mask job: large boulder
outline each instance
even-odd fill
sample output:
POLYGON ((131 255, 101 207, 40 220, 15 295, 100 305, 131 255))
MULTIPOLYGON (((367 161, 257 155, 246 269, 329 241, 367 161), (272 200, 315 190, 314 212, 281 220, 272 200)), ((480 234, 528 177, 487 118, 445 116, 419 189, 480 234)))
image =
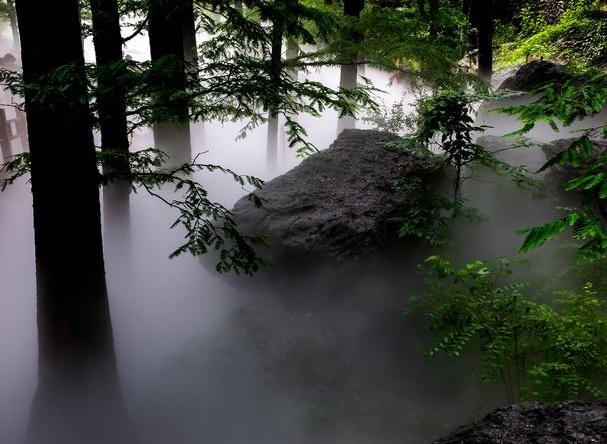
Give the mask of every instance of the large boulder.
POLYGON ((590 443, 603 443, 607 434, 607 403, 596 403, 569 402, 553 405, 534 404, 527 406, 516 405, 498 409, 476 423, 456 431, 447 437, 434 442, 434 444, 519 444, 523 443, 554 444, 575 443, 579 444, 590 443))
POLYGON ((498 90, 505 90, 525 92, 531 92, 549 83, 561 81, 565 78, 565 66, 560 64, 542 60, 534 60, 520 67, 513 76, 508 78, 499 86, 498 90))
POLYGON ((345 130, 328 149, 313 155, 303 161, 299 166, 267 183, 258 194, 264 203, 262 208, 257 208, 246 198, 237 202, 233 210, 234 215, 240 229, 245 233, 267 235, 270 241, 269 259, 273 261, 293 255, 298 258, 308 255, 317 260, 327 260, 345 265, 352 264, 371 254, 395 237, 398 229, 390 219, 406 209, 415 197, 394 193, 395 182, 400 178, 413 176, 428 180, 433 171, 428 161, 392 148, 390 144, 398 140, 397 136, 387 133, 368 130, 345 130))

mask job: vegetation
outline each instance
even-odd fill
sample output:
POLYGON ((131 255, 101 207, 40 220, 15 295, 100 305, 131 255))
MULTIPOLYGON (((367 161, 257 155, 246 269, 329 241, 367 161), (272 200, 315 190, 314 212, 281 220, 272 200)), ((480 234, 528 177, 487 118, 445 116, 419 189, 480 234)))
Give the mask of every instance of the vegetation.
POLYGON ((568 7, 557 20, 552 22, 539 2, 529 2, 519 11, 519 18, 518 31, 510 27, 510 32, 505 32, 502 39, 503 43, 498 53, 499 66, 509 66, 523 63, 531 58, 556 59, 588 67, 592 66, 603 65, 607 62, 605 29, 607 16, 602 1, 591 1, 579 0, 568 2, 568 7))
POLYGON ((426 278, 425 292, 412 300, 410 310, 422 310, 427 317, 430 328, 438 334, 437 342, 426 354, 431 358, 443 354, 457 358, 470 354, 480 361, 482 378, 486 381, 500 381, 510 402, 525 400, 559 401, 570 399, 592 399, 604 397, 607 380, 607 312, 603 295, 598 294, 589 283, 579 290, 560 292, 551 303, 542 303, 533 295, 528 283, 513 280, 510 261, 503 259, 489 262, 480 260, 458 267, 444 257, 429 257, 424 267, 426 278))
MULTIPOLYGON (((549 240, 570 229, 574 238, 580 242, 577 257, 592 260, 603 258, 607 252, 607 232, 604 227, 604 203, 607 198, 607 179, 605 172, 607 164, 604 150, 592 141, 592 134, 598 131, 604 133, 603 125, 582 131, 560 152, 555 154, 538 172, 542 172, 561 167, 569 168, 568 178, 564 186, 565 191, 578 196, 579 206, 563 209, 565 215, 560 219, 548 223, 540 227, 534 227, 525 231, 527 236, 521 248, 523 252, 539 247, 549 240)), ((538 122, 546 122, 557 132, 559 128, 558 123, 568 127, 575 122, 598 114, 602 111, 607 99, 607 84, 605 74, 601 72, 595 73, 585 72, 561 84, 547 87, 543 96, 532 104, 506 108, 505 112, 519 117, 524 126, 518 133, 523 134, 533 129, 538 122)))
MULTIPOLYGON (((588 264, 551 265, 548 273, 554 280, 575 277, 575 285, 530 283, 512 274, 519 261, 479 260, 459 266, 445 257, 431 256, 422 266, 426 281, 425 291, 410 300, 410 310, 421 312, 438 338, 427 357, 446 355, 480 363, 482 379, 502 383, 509 401, 605 398, 607 387, 607 287, 604 270, 607 254, 607 124, 601 120, 607 104, 607 8, 604 1, 373 0, 240 0, 66 0, 58 2, 5 1, 0 1, 0 18, 10 23, 14 49, 22 52, 19 67, 10 57, 0 59, 0 81, 17 103, 10 105, 27 112, 30 151, 3 158, 0 174, 1 190, 29 174, 32 186, 38 306, 39 385, 31 417, 32 444, 44 443, 57 429, 70 430, 77 419, 47 413, 65 411, 90 412, 81 436, 56 435, 50 440, 65 442, 129 442, 118 377, 106 278, 104 245, 118 244, 125 255, 131 228, 129 204, 131 193, 143 191, 175 212, 173 224, 185 237, 169 256, 217 254, 216 272, 254 275, 267 262, 257 254, 265 236, 241 232, 231 211, 212 197, 199 175, 217 173, 229 176, 257 207, 265 205, 255 192, 265 185, 261 179, 210 163, 192 154, 190 124, 200 122, 243 122, 239 138, 267 124, 267 167, 271 173, 278 157, 277 136, 279 121, 284 123, 286 144, 304 158, 319 151, 309 139, 302 115, 321 117, 328 108, 343 118, 368 113, 366 121, 402 137, 391 147, 430 165, 434 178, 402 177, 392 185, 392 192, 408 196, 409 207, 391 218, 401 239, 415 237, 448 251, 449 231, 456 217, 481 221, 474 209, 466 209, 467 190, 485 185, 478 180, 480 170, 505 175, 522 188, 537 190, 545 174, 564 176, 563 190, 572 200, 559 217, 540 226, 520 227, 525 238, 519 251, 526 254, 558 238, 588 264), (556 133, 589 118, 599 122, 579 132, 532 176, 525 166, 505 162, 501 152, 476 141, 488 128, 477 123, 476 110, 481 103, 510 97, 492 91, 493 66, 510 67, 533 59, 549 59, 568 64, 565 81, 536 90, 531 103, 504 108, 503 112, 518 119, 522 128, 510 136, 526 136, 539 124, 547 123, 556 133), (404 99, 389 107, 377 105, 377 87, 361 75, 363 64, 390 71, 393 81, 404 81, 419 97, 412 116, 406 114, 404 99), (125 43, 143 36, 148 36, 150 60, 136 61, 123 55, 125 43), (340 85, 337 89, 299 73, 339 65, 340 85), (110 393, 115 430, 101 424, 91 406, 110 393), (133 134, 142 128, 151 129, 155 145, 138 151, 131 146, 133 134), (96 63, 84 63, 83 37, 93 38, 96 63), (102 230, 101 214, 106 228, 118 219, 124 232, 112 240, 102 230), (83 400, 89 376, 100 391, 83 400), (447 192, 435 185, 442 181, 449 184, 447 192), (100 146, 95 146, 94 131, 101 135, 100 146)), ((310 404, 310 416, 320 424, 330 417, 322 403, 310 404)), ((4 128, 2 153, 10 148, 11 129, 4 128)))

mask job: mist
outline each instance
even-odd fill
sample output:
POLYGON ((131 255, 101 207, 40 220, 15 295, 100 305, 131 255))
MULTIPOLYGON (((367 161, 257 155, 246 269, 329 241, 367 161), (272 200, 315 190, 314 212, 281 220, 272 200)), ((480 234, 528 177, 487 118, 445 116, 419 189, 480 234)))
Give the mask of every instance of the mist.
MULTIPOLYGON (((500 387, 480 386, 472 362, 426 361, 423 352, 434 340, 420 317, 403 315, 408 297, 421 290, 422 281, 416 266, 435 251, 418 241, 404 240, 347 271, 315 262, 262 271, 258 276, 225 277, 213 272, 210 264, 190 256, 168 257, 183 240, 181 229, 169 229, 177 214, 143 192, 131 194, 131 236, 128 244, 112 243, 113 231, 122 221, 104 218, 104 246, 111 313, 121 386, 128 415, 139 443, 312 444, 426 443, 506 402, 500 387)), ((0 443, 23 444, 37 377, 36 287, 30 185, 24 177, 0 195, 0 443)), ((549 221, 555 214, 554 205, 494 174, 482 173, 483 187, 468 181, 465 191, 469 204, 487 219, 481 223, 458 221, 452 232, 457 262, 478 258, 515 257, 522 238, 515 231, 549 221)), ((283 122, 279 118, 277 139, 278 155, 276 171, 269 171, 266 163, 267 125, 259 126, 244 139, 236 140, 243 121, 194 123, 191 127, 192 149, 202 163, 218 164, 240 173, 269 180, 295 167, 301 161, 287 145, 283 122)), ((319 118, 300 116, 311 142, 321 149, 328 148, 343 127, 371 128, 369 121, 345 121, 329 109, 319 118)), ((402 100, 411 110, 415 97, 406 82, 395 82, 392 73, 368 66, 363 73, 382 91, 377 98, 388 106, 402 100)), ((229 208, 247 192, 224 174, 196 173, 214 199, 229 208)), ((482 108, 477 122, 492 126, 485 135, 501 136, 518 128, 516 121, 482 108)), ((347 76, 337 68, 327 67, 297 73, 337 89, 347 76)), ((537 148, 503 153, 505 159, 537 169, 547 159, 537 148)), ((124 52, 139 61, 149 58, 145 34, 131 41, 124 52)), ((145 127, 132 136, 132 151, 153 146, 152 131, 145 127)), ((557 133, 540 126, 529 137, 544 142, 570 136, 569 129, 557 133)), ((529 258, 545 265, 551 260, 549 251, 540 251, 529 258)), ((89 39, 85 43, 87 61, 95 60, 89 39)), ((24 149, 15 141, 14 152, 24 149)))

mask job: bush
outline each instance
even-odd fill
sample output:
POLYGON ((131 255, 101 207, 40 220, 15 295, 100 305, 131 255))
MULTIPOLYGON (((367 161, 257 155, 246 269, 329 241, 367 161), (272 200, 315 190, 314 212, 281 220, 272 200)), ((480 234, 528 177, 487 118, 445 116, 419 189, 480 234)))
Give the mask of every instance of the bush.
POLYGON ((427 318, 430 327, 440 337, 426 355, 431 358, 443 354, 452 357, 459 357, 477 351, 480 358, 482 379, 486 381, 502 380, 509 401, 558 401, 582 398, 590 399, 602 397, 607 379, 607 310, 590 283, 579 291, 562 291, 552 304, 542 303, 525 295, 530 289, 528 283, 512 281, 511 263, 507 260, 489 261, 477 261, 458 268, 446 259, 436 256, 428 258, 423 268, 427 279, 424 293, 410 301, 410 310, 421 310, 427 318))

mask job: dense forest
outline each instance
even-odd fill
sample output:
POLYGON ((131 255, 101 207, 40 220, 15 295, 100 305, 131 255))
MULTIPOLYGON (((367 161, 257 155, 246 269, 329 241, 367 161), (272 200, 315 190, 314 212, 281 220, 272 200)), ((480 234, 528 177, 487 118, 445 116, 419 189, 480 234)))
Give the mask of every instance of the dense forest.
POLYGON ((0 329, 0 444, 210 443, 225 444, 532 443, 607 442, 607 1, 593 0, 0 0, 0 329))

